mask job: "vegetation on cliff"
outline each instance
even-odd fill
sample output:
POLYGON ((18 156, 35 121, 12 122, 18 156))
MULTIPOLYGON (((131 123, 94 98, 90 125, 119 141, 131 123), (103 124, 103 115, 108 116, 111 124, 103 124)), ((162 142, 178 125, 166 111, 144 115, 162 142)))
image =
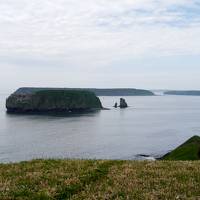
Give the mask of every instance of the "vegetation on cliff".
POLYGON ((0 164, 0 200, 15 199, 22 200, 26 199, 33 200, 41 199, 46 200, 72 199, 81 200, 86 199, 91 200, 100 199, 142 199, 197 199, 200 195, 200 161, 158 161, 154 162, 144 161, 130 161, 76 160, 36 160, 28 162, 23 162, 16 164, 0 164))
POLYGON ((167 160, 200 160, 200 137, 198 136, 194 136, 188 140, 177 148, 171 152, 165 155, 162 159, 167 160))
POLYGON ((9 97, 6 101, 6 107, 9 113, 10 112, 50 112, 54 111, 59 112, 66 112, 81 111, 95 109, 101 109, 102 107, 101 103, 98 97, 96 97, 94 93, 88 91, 76 90, 63 90, 59 89, 61 90, 48 90, 36 91, 32 93, 22 94, 16 92, 9 97))

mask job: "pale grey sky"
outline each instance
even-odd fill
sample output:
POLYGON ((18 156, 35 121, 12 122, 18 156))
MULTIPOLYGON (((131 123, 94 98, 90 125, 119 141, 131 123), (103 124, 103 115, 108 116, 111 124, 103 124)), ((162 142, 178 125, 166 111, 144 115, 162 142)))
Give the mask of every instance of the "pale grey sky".
POLYGON ((0 91, 14 90, 19 87, 26 86, 71 87, 131 87, 153 89, 163 88, 172 89, 200 89, 200 5, 199 0, 86 0, 31 0, 0 0, 0 67, 1 71, 0 76, 0 91))

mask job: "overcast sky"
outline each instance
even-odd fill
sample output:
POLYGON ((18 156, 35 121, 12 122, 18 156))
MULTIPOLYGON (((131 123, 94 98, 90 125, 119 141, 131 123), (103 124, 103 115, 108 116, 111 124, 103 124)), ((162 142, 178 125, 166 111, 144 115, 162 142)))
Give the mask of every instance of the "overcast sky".
POLYGON ((200 89, 200 4, 199 0, 30 0, 0 0, 0 91, 14 90, 19 87, 26 86, 73 87, 97 87, 101 88, 122 87, 154 89, 200 89))

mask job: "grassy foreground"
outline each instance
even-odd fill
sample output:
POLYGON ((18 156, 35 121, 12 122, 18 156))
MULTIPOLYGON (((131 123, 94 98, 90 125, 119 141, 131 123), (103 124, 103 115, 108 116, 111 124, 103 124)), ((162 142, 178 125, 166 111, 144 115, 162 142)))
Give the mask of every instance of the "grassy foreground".
POLYGON ((117 199, 131 199, 129 200, 139 199, 143 200, 148 199, 154 200, 159 199, 200 199, 200 161, 158 161, 154 162, 144 161, 117 161, 85 160, 36 160, 28 162, 23 162, 16 164, 0 164, 0 200, 17 199, 36 199, 75 199, 79 200, 86 199, 90 200, 97 199, 117 199))

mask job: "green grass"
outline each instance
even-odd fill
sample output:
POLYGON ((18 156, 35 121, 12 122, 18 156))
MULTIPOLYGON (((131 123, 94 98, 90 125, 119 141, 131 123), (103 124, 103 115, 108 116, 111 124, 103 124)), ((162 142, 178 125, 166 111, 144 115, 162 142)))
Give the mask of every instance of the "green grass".
POLYGON ((198 136, 194 136, 191 138, 183 144, 168 154, 163 157, 164 160, 199 160, 200 158, 200 137, 198 136))
POLYGON ((48 200, 59 199, 68 199, 79 200, 86 199, 90 200, 94 199, 139 199, 143 200, 148 199, 200 199, 200 161, 158 161, 154 162, 146 161, 120 161, 98 160, 36 160, 28 162, 23 162, 15 164, 0 164, 0 200, 17 199, 17 200, 36 199, 48 200))

